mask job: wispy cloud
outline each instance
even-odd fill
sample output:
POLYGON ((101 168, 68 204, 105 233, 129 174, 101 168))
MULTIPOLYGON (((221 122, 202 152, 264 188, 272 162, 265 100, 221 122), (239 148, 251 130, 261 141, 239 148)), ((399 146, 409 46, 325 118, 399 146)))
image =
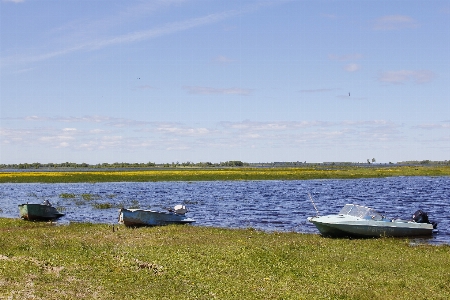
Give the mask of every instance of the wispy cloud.
MULTIPOLYGON (((171 22, 149 29, 131 32, 124 34, 103 38, 96 36, 86 41, 86 37, 77 41, 71 45, 57 50, 35 55, 29 55, 2 57, 2 66, 19 62, 25 63, 41 61, 68 54, 81 51, 93 51, 116 45, 135 43, 151 39, 184 31, 198 27, 219 22, 232 17, 251 12, 265 6, 275 4, 272 2, 262 2, 237 9, 214 13, 199 17, 188 19, 183 21, 171 22)), ((113 22, 103 20, 98 22, 113 24, 113 22)), ((170 1, 169 3, 175 2, 176 3, 181 1, 170 1)), ((164 1, 157 1, 157 3, 164 3, 164 1)), ((152 11, 156 8, 148 9, 152 11)))
POLYGON ((80 47, 85 48, 88 50, 94 50, 117 44, 132 43, 154 38, 194 28, 200 26, 221 21, 241 13, 239 10, 232 10, 230 11, 222 12, 178 22, 169 23, 159 27, 141 31, 134 32, 97 41, 92 41, 80 47))
POLYGON ((335 88, 321 88, 319 89, 304 89, 299 91, 302 93, 318 93, 329 92, 334 91, 339 89, 335 88))
POLYGON ((416 128, 428 130, 439 129, 450 129, 450 122, 444 122, 440 123, 433 123, 421 124, 417 126, 416 127, 416 128))
POLYGON ((39 55, 18 58, 16 57, 11 57, 5 60, 6 64, 8 61, 17 60, 23 62, 32 62, 41 61, 68 54, 79 51, 92 51, 115 45, 134 43, 178 32, 183 31, 204 25, 220 21, 226 18, 238 14, 238 11, 231 11, 227 12, 219 13, 197 18, 191 19, 184 21, 165 24, 165 25, 147 30, 139 31, 107 38, 97 40, 93 40, 55 51, 39 55))
POLYGON ((172 124, 160 124, 162 125, 158 126, 156 130, 161 133, 166 134, 181 136, 203 136, 207 135, 212 131, 204 127, 202 127, 196 128, 183 126, 172 124))
POLYGON ((321 13, 320 16, 324 18, 334 20, 338 18, 338 15, 329 13, 321 13))
POLYGON ((137 87, 137 89, 142 90, 152 90, 157 89, 153 86, 149 85, 141 85, 137 87))
POLYGON ((210 87, 190 86, 186 86, 182 88, 186 90, 191 94, 206 95, 237 95, 246 96, 250 95, 252 91, 251 89, 235 88, 214 88, 210 87))
POLYGON ((26 0, 2 0, 2 2, 8 2, 17 3, 21 3, 25 1, 26 0))
MULTIPOLYGON (((362 54, 357 53, 354 53, 350 54, 342 54, 344 55, 329 54, 328 57, 330 60, 337 61, 345 62, 359 60, 363 58, 362 54)), ((343 68, 345 71, 350 72, 355 72, 361 69, 361 65, 354 62, 350 62, 352 63, 347 63, 343 68)))
POLYGON ((235 61, 236 60, 231 59, 231 58, 221 55, 218 56, 214 58, 213 57, 213 62, 224 64, 231 63, 235 61))
POLYGON ((384 72, 379 76, 378 80, 382 82, 396 84, 400 84, 411 81, 417 84, 420 84, 428 82, 434 79, 436 75, 432 71, 426 70, 400 70, 396 71, 388 71, 384 72))
POLYGON ((183 2, 187 2, 187 0, 158 0, 154 1, 139 1, 137 5, 133 5, 124 7, 117 12, 97 19, 91 20, 85 18, 73 20, 54 28, 47 33, 48 36, 54 36, 59 33, 65 37, 60 40, 70 41, 67 43, 77 44, 81 41, 103 39, 98 36, 103 35, 112 30, 119 31, 126 23, 135 22, 141 19, 150 17, 150 16, 163 11, 171 7, 179 7, 183 2))
POLYGON ((33 132, 34 130, 25 129, 5 128, 0 128, 0 138, 1 136, 0 143, 3 144, 10 144, 21 143, 25 141, 27 141, 24 137, 30 136, 33 132))
POLYGON ((51 117, 47 117, 32 115, 33 116, 28 116, 21 118, 16 118, 19 120, 31 121, 52 122, 63 122, 67 123, 69 122, 76 123, 80 122, 93 123, 100 123, 110 121, 115 121, 119 120, 118 118, 114 118, 102 116, 93 116, 71 117, 72 116, 65 117, 59 116, 51 117))
POLYGON ((345 61, 358 60, 362 58, 363 57, 362 54, 356 53, 352 53, 354 54, 342 54, 344 55, 329 54, 328 57, 330 60, 345 61))
POLYGON ((78 151, 86 151, 122 149, 160 149, 170 150, 194 149, 198 147, 225 148, 258 146, 264 148, 269 144, 273 147, 295 147, 300 144, 333 145, 351 142, 369 141, 371 143, 379 141, 390 141, 401 138, 400 125, 386 120, 329 122, 330 121, 255 121, 247 120, 239 122, 219 122, 210 126, 200 125, 190 125, 172 122, 145 122, 129 119, 121 119, 122 125, 126 123, 127 127, 111 126, 111 121, 115 118, 101 117, 88 117, 71 118, 76 121, 68 126, 66 120, 59 118, 43 118, 33 117, 28 119, 45 123, 46 127, 40 127, 32 126, 26 129, 0 128, 1 144, 11 146, 37 146, 57 149, 62 148, 78 151), (100 124, 91 121, 95 119, 101 120, 100 124), (48 120, 59 120, 57 123, 48 120))
MULTIPOLYGON (((329 147, 339 147, 345 145, 358 144, 362 141, 366 141, 370 145, 377 143, 387 143, 401 140, 403 135, 398 124, 383 120, 377 120, 373 121, 359 121, 355 122, 351 121, 333 122, 314 121, 294 122, 256 122, 252 121, 234 122, 224 122, 220 124, 228 134, 229 137, 238 138, 241 146, 253 143, 259 143, 259 147, 268 147, 266 146, 281 148, 309 145, 329 147)), ((227 147, 231 146, 232 140, 227 147)))
POLYGON ((345 100, 354 101, 358 101, 367 100, 367 97, 361 97, 353 95, 350 96, 349 94, 340 94, 342 95, 338 95, 335 97, 341 99, 345 100))
POLYGON ((103 123, 109 126, 114 126, 121 127, 125 124, 129 124, 132 126, 139 126, 147 124, 151 124, 151 122, 132 120, 130 119, 113 117, 94 115, 93 116, 87 115, 89 116, 75 117, 71 116, 67 117, 45 117, 35 116, 25 117, 24 120, 35 121, 51 121, 69 123, 103 123))
POLYGON ((294 130, 302 128, 308 128, 320 126, 328 126, 331 124, 327 122, 317 121, 289 121, 259 122, 246 120, 242 122, 221 122, 220 124, 223 128, 227 128, 237 130, 244 130, 252 132, 255 131, 279 131, 294 130))
POLYGON ((25 68, 27 69, 22 69, 12 72, 15 74, 21 74, 30 72, 34 70, 34 68, 25 68))
POLYGON ((402 15, 389 15, 378 18, 374 21, 372 27, 375 30, 391 30, 410 29, 419 27, 419 25, 417 21, 412 18, 408 16, 402 15))

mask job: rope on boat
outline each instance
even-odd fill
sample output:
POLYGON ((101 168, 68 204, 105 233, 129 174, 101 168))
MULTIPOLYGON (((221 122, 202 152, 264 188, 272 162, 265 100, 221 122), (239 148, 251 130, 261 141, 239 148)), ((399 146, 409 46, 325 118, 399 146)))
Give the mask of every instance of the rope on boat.
POLYGON ((319 212, 316 206, 310 193, 308 191, 308 195, 313 205, 315 210, 316 210, 317 214, 316 216, 319 216, 319 212))

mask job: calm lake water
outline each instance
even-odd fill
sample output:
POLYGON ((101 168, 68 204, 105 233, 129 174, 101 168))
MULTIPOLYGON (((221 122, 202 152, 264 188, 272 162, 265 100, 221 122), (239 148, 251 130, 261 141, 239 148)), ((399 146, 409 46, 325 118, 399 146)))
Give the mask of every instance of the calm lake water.
POLYGON ((450 243, 449 219, 450 213, 450 177, 395 177, 390 178, 343 180, 262 181, 224 181, 202 182, 152 182, 138 183, 130 182, 108 183, 40 184, 0 184, 0 217, 18 217, 18 205, 24 203, 38 203, 47 200, 66 214, 58 223, 83 222, 115 224, 118 218, 118 207, 138 206, 143 209, 164 210, 177 204, 185 204, 189 211, 188 215, 197 221, 194 226, 208 226, 232 228, 245 228, 250 227, 267 231, 291 231, 303 233, 319 233, 313 224, 307 222, 307 217, 317 215, 308 196, 310 192, 321 215, 337 213, 345 203, 352 203, 372 207, 390 217, 409 219, 418 208, 427 211, 430 219, 438 222, 438 231, 432 238, 418 241, 434 244, 450 243), (114 208, 102 209, 94 208, 99 204, 112 204, 114 208), (62 198, 61 194, 74 194, 75 198, 62 198))

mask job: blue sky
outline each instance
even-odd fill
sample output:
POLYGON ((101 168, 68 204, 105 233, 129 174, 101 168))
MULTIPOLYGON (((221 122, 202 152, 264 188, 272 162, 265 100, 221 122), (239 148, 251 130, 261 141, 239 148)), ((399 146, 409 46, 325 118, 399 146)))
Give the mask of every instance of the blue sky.
POLYGON ((219 162, 231 160, 250 162, 296 161, 319 162, 341 161, 362 162, 374 158, 381 163, 415 160, 450 160, 450 1, 236 1, 176 0, 154 1, 84 1, 0 0, 0 163, 123 162, 219 162))

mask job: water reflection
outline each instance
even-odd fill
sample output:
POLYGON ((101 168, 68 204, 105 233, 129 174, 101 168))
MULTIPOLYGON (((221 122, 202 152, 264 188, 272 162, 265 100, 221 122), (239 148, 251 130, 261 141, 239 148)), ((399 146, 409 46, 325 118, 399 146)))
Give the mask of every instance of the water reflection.
POLYGON ((450 235, 447 229, 449 224, 450 177, 395 177, 389 178, 341 180, 273 181, 230 181, 196 182, 97 183, 57 184, 0 184, 0 217, 18 217, 18 204, 29 202, 38 203, 46 199, 67 214, 58 223, 81 222, 104 223, 117 223, 118 207, 140 206, 140 208, 162 210, 177 204, 185 204, 190 211, 189 215, 197 220, 196 226, 207 226, 237 228, 251 227, 268 231, 290 231, 310 233, 318 233, 315 227, 305 220, 309 216, 317 215, 307 193, 310 192, 321 215, 337 213, 344 204, 353 203, 373 207, 389 217, 408 219, 419 208, 429 213, 430 219, 439 222, 439 231, 428 243, 450 243, 450 235), (110 204, 111 208, 100 210, 101 204, 110 204))

